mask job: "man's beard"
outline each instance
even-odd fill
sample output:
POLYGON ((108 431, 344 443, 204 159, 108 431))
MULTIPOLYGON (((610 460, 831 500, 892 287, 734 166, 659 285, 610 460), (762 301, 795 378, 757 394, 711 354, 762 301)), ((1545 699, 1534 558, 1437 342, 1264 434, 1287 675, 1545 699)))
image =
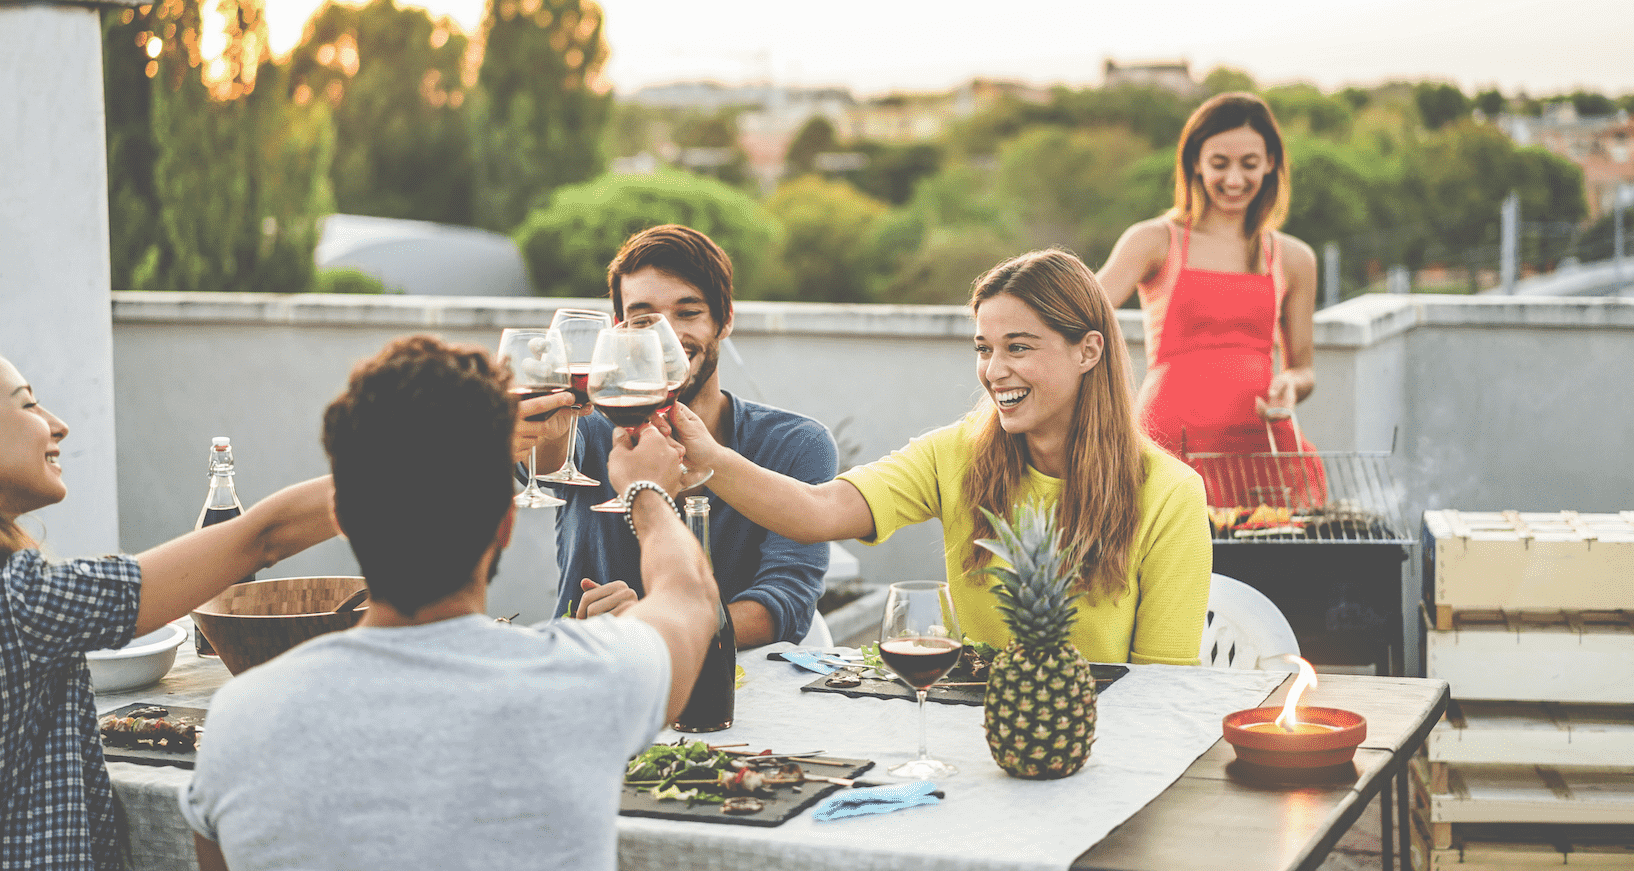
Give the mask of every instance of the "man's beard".
POLYGON ((715 373, 718 367, 720 348, 719 339, 704 345, 699 352, 699 365, 695 374, 684 383, 677 396, 678 401, 689 406, 701 391, 703 386, 715 373))

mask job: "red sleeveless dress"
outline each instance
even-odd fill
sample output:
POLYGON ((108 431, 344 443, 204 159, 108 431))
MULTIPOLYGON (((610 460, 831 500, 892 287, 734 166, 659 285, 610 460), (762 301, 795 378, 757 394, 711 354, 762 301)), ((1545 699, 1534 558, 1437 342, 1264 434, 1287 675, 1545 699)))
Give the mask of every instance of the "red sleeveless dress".
POLYGON ((1326 503, 1326 482, 1320 459, 1287 419, 1272 424, 1269 437, 1265 421, 1255 411, 1255 398, 1265 396, 1274 372, 1273 353, 1280 341, 1279 319, 1285 288, 1280 271, 1279 247, 1269 233, 1263 255, 1270 274, 1230 273, 1188 268, 1190 227, 1170 226, 1170 246, 1164 266, 1154 279, 1139 286, 1146 335, 1147 371, 1138 396, 1138 414, 1149 435, 1160 445, 1188 462, 1203 475, 1209 506, 1250 508, 1260 505, 1314 508, 1326 503))

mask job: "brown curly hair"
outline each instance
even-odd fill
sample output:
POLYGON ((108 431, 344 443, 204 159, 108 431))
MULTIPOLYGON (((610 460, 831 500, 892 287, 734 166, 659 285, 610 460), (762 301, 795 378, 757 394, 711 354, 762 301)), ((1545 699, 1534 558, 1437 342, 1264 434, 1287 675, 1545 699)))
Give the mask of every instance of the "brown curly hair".
POLYGON ((352 371, 347 388, 324 412, 323 442, 334 476, 336 512, 373 596, 409 616, 465 586, 510 507, 515 400, 507 393, 509 378, 480 347, 448 344, 430 334, 400 338, 352 371))

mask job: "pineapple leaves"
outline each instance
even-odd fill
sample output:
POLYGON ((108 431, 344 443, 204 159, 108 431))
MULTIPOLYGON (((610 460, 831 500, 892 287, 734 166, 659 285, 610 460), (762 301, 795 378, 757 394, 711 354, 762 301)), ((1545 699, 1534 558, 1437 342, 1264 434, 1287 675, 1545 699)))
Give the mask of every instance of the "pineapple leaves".
POLYGON ((1055 514, 1048 505, 1033 500, 1016 508, 1013 525, 984 508, 979 508, 994 529, 995 538, 975 540, 975 544, 1009 565, 990 565, 979 572, 997 579, 992 591, 997 601, 996 606, 1018 640, 1055 638, 1064 639, 1076 617, 1078 593, 1073 591, 1079 572, 1070 550, 1062 548, 1055 514))

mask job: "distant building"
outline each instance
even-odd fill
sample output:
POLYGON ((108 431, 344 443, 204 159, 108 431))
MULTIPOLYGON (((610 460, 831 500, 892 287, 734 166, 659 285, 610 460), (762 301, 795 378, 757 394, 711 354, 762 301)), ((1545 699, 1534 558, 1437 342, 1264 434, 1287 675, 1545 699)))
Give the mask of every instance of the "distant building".
POLYGON ((1609 116, 1579 117, 1568 101, 1549 105, 1541 117, 1504 115, 1495 122, 1517 145, 1537 145, 1576 164, 1584 172, 1584 190, 1590 220, 1598 219, 1612 208, 1620 185, 1634 185, 1634 123, 1625 110, 1609 116))
POLYGON ((1044 102, 1050 96, 1047 89, 1018 82, 988 79, 974 79, 951 91, 928 93, 896 93, 871 99, 859 104, 848 114, 846 126, 837 128, 842 138, 863 139, 895 143, 908 143, 927 140, 940 135, 951 122, 985 109, 1006 99, 1034 103, 1044 102))
POLYGON ((1111 59, 1106 59, 1104 67, 1104 88, 1114 88, 1123 86, 1152 87, 1167 90, 1184 97, 1195 97, 1201 91, 1201 85, 1192 79, 1189 69, 1189 62, 1182 60, 1120 65, 1111 59))

